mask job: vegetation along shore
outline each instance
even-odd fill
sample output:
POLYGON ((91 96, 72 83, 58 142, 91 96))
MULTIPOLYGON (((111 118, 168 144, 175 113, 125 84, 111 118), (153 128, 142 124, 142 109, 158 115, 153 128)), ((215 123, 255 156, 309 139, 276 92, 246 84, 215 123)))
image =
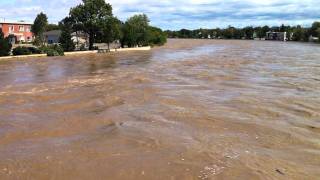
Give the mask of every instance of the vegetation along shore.
POLYGON ((83 0, 83 2, 75 7, 71 8, 68 16, 61 20, 58 25, 48 23, 48 18, 46 14, 42 12, 38 14, 31 27, 31 31, 34 37, 32 43, 19 42, 14 45, 12 39, 16 39, 16 37, 9 35, 6 38, 0 27, 0 56, 9 56, 45 54, 48 56, 59 56, 64 55, 64 52, 83 51, 103 49, 108 52, 111 48, 111 44, 113 49, 126 48, 133 48, 145 46, 157 46, 166 43, 167 38, 165 33, 159 28, 151 26, 149 18, 144 14, 138 14, 128 18, 124 23, 112 14, 112 5, 102 0, 83 0), (54 31, 59 34, 57 43, 48 40, 48 35, 45 34, 49 31, 54 31), (97 44, 103 44, 106 46, 98 46, 97 44))
POLYGON ((249 26, 242 28, 238 28, 231 26, 224 29, 217 28, 213 29, 199 29, 193 30, 183 29, 176 31, 172 31, 168 30, 166 32, 169 38, 182 38, 205 39, 242 39, 253 40, 251 39, 259 40, 263 40, 267 39, 268 33, 278 32, 279 34, 283 33, 283 40, 292 41, 297 41, 306 42, 311 41, 320 43, 320 22, 315 22, 309 27, 304 27, 300 25, 296 26, 287 26, 285 25, 269 27, 270 26, 259 26, 257 27, 249 26))

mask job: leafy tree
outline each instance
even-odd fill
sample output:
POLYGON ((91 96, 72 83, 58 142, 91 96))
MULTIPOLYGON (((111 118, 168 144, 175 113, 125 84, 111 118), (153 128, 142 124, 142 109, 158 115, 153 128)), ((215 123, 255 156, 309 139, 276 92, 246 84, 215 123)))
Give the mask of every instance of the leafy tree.
POLYGON ((228 27, 228 28, 223 31, 223 34, 224 38, 228 39, 232 39, 236 36, 235 35, 236 28, 235 28, 231 26, 228 27))
POLYGON ((179 38, 193 38, 193 34, 192 31, 185 29, 181 29, 178 35, 179 38))
POLYGON ((244 34, 245 39, 253 39, 254 28, 250 26, 248 27, 246 27, 242 30, 244 34))
POLYGON ((299 25, 300 26, 297 26, 293 32, 293 41, 303 41, 304 38, 303 37, 304 32, 303 28, 299 25))
POLYGON ((67 52, 74 51, 75 47, 75 45, 72 39, 72 21, 70 17, 66 17, 66 18, 62 20, 59 24, 59 28, 61 29, 61 35, 59 39, 59 42, 64 51, 67 52))
POLYGON ((33 53, 28 49, 30 48, 24 47, 19 47, 21 46, 17 47, 12 50, 12 54, 15 56, 22 55, 30 55, 33 53))
POLYGON ((140 14, 142 15, 134 15, 134 16, 129 18, 125 23, 123 29, 124 39, 124 43, 130 47, 136 46, 139 45, 144 45, 148 44, 147 33, 149 25, 149 21, 148 17, 144 14, 140 14))
POLYGON ((46 30, 48 24, 48 20, 47 15, 41 12, 42 13, 38 14, 31 28, 31 30, 35 36, 36 37, 35 44, 39 45, 44 43, 45 42, 45 38, 44 35, 43 35, 46 30))
POLYGON ((9 43, 9 39, 8 38, 4 38, 4 35, 1 28, 0 29, 0 56, 6 56, 10 55, 11 47, 13 46, 9 43))
POLYGON ((320 22, 314 22, 311 27, 310 32, 310 34, 314 37, 318 37, 319 36, 319 32, 318 34, 320 27, 320 22))
POLYGON ((263 34, 264 32, 264 37, 269 30, 270 32, 270 27, 268 26, 263 26, 262 29, 263 34))
POLYGON ((150 45, 162 45, 166 43, 167 42, 167 38, 165 33, 159 28, 150 26, 148 29, 148 41, 150 45))
POLYGON ((93 45, 96 39, 99 32, 103 27, 102 26, 109 18, 113 16, 112 13, 112 6, 104 1, 105 0, 83 0, 83 3, 73 8, 71 8, 70 12, 70 16, 73 20, 73 26, 79 30, 80 30, 89 35, 89 49, 92 50, 94 49, 93 45))
POLYGON ((46 31, 59 30, 60 30, 60 29, 59 25, 53 24, 48 24, 46 27, 46 31))
POLYGON ((120 40, 122 36, 121 27, 121 21, 114 17, 110 17, 107 21, 104 22, 102 26, 103 26, 102 33, 102 42, 104 42, 108 44, 108 48, 110 48, 110 43, 111 43, 116 40, 120 40))

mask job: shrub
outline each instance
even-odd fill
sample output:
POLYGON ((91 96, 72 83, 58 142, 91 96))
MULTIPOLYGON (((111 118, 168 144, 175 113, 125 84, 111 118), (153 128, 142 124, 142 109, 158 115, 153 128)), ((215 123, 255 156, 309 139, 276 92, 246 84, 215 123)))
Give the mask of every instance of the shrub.
POLYGON ((0 29, 0 56, 8 56, 10 54, 11 48, 11 44, 9 42, 8 38, 4 38, 4 35, 1 28, 0 29))
POLYGON ((28 47, 29 51, 33 54, 41 54, 41 50, 34 47, 28 47))
POLYGON ((56 50, 52 49, 48 49, 47 52, 47 56, 60 56, 60 55, 56 50))
POLYGON ((46 53, 48 57, 49 56, 64 56, 64 52, 63 48, 59 45, 55 44, 56 45, 42 46, 38 49, 42 52, 40 53, 46 53))
POLYGON ((79 49, 81 51, 86 51, 87 49, 84 44, 82 44, 79 49))
POLYGON ((47 46, 41 46, 40 48, 39 46, 39 51, 44 54, 46 54, 49 49, 47 46))
POLYGON ((57 52, 59 56, 64 56, 64 50, 60 45, 56 45, 56 44, 50 47, 57 52))
POLYGON ((56 44, 55 45, 45 46, 41 47, 41 51, 44 51, 42 52, 47 53, 47 56, 64 56, 64 51, 62 47, 56 44))
POLYGON ((19 55, 29 55, 33 53, 28 49, 30 48, 26 47, 19 47, 21 46, 14 48, 12 52, 12 54, 16 56, 19 55))

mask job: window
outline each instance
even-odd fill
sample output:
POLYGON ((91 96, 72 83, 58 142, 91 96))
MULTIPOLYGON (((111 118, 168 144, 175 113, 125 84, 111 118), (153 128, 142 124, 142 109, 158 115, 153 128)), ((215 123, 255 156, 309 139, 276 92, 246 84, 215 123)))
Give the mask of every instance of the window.
POLYGON ((24 32, 24 26, 19 26, 19 32, 24 32))
POLYGON ((2 28, 2 24, 0 24, 0 28, 2 28))
POLYGON ((26 32, 30 32, 30 26, 27 26, 26 28, 26 32))
POLYGON ((14 31, 14 26, 12 25, 10 26, 9 27, 9 33, 13 33, 14 31))

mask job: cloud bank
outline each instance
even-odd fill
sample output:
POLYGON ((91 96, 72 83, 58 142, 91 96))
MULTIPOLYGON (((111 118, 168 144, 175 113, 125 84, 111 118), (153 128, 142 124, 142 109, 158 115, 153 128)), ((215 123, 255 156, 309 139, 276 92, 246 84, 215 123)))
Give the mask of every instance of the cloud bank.
MULTIPOLYGON (((313 21, 320 20, 320 11, 319 0, 148 0, 109 0, 108 3, 112 4, 115 15, 122 20, 124 20, 134 14, 141 13, 145 13, 150 17, 152 25, 158 26, 164 29, 172 29, 174 30, 184 28, 194 29, 200 27, 204 28, 225 27, 229 25, 240 27, 251 25, 276 25, 287 24, 292 25, 301 24, 305 26, 310 25, 313 21)), ((80 3, 82 0, 52 0, 48 1, 40 0, 0 0, 0 18, 4 18, 14 20, 20 20, 33 21, 37 13, 42 11, 47 14, 51 23, 56 23, 68 14, 70 8, 80 3)))

